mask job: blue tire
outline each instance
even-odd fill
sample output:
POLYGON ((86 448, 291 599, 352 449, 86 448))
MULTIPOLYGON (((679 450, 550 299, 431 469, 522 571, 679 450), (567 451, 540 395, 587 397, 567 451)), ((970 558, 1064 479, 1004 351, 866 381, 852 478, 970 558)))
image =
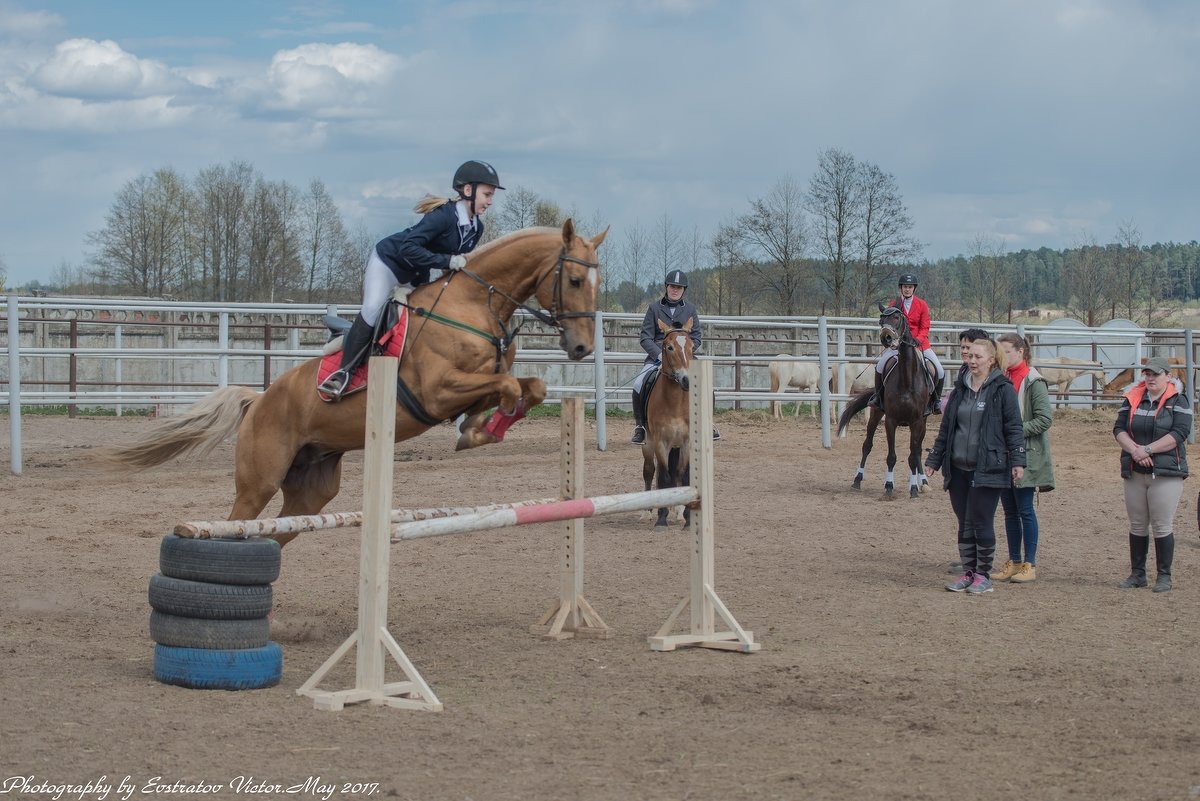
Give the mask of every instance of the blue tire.
POLYGON ((272 641, 263 647, 250 649, 208 649, 175 647, 156 644, 154 660, 154 677, 160 682, 189 688, 239 690, 265 688, 278 684, 282 676, 282 649, 278 643, 272 641))

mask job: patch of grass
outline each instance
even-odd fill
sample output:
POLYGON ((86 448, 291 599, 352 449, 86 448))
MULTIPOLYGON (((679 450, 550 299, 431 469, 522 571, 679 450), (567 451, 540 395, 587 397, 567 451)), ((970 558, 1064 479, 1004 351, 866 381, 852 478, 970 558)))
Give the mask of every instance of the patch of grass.
MULTIPOLYGON (((22 405, 20 413, 24 416, 65 416, 69 413, 67 405, 46 405, 26 406, 22 405)), ((115 407, 91 407, 77 406, 76 415, 90 417, 116 417, 115 407)), ((148 417, 152 415, 152 410, 147 408, 127 408, 122 410, 122 416, 135 417, 148 417)), ((7 406, 0 411, 0 416, 9 416, 9 411, 7 406)))

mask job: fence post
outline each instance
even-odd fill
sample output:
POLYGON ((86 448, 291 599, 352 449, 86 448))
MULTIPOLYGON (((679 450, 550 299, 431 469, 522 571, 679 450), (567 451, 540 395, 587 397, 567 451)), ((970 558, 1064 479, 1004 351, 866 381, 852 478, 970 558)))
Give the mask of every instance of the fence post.
MULTIPOLYGON (((1186 370, 1185 379, 1185 391, 1194 410, 1196 406, 1194 379, 1194 342, 1193 329, 1187 327, 1184 331, 1185 351, 1185 366, 1186 370)), ((1188 443, 1195 443, 1195 426, 1193 417, 1193 424, 1189 430, 1188 443)))
POLYGON ((7 296, 7 320, 8 342, 10 434, 11 451, 10 456, 11 470, 14 475, 22 475, 21 405, 20 398, 21 379, 20 370, 19 323, 18 296, 14 293, 7 296))
POLYGON ((271 385, 271 356, 269 352, 271 348, 272 344, 273 331, 271 323, 269 321, 264 324, 264 350, 268 352, 264 354, 263 367, 264 372, 263 377, 263 390, 265 391, 271 385))
MULTIPOLYGON (((69 324, 69 345, 72 351, 69 357, 69 391, 73 399, 77 393, 78 369, 78 357, 75 351, 78 349, 78 318, 73 316, 69 324)), ((77 415, 77 405, 72 401, 68 406, 68 419, 74 419, 77 415)))
POLYGON ((821 428, 822 444, 825 449, 832 449, 830 423, 830 400, 829 383, 830 373, 827 343, 827 318, 823 316, 818 319, 818 326, 817 339, 819 359, 819 405, 821 417, 821 428))
MULTIPOLYGON (((741 376, 742 336, 740 334, 735 337, 733 345, 733 354, 735 358, 734 367, 734 390, 738 393, 742 392, 741 376)), ((742 402, 740 399, 735 401, 735 410, 742 410, 742 402)))
POLYGON ((597 441, 597 450, 605 452, 607 445, 606 416, 607 399, 605 393, 605 383, 606 374, 604 328, 602 311, 597 310, 595 317, 594 342, 594 383, 595 399, 594 408, 596 419, 597 441))
POLYGON ((219 351, 218 360, 218 387, 223 388, 229 385, 229 357, 228 353, 229 343, 229 312, 222 311, 219 315, 218 336, 218 347, 219 351))

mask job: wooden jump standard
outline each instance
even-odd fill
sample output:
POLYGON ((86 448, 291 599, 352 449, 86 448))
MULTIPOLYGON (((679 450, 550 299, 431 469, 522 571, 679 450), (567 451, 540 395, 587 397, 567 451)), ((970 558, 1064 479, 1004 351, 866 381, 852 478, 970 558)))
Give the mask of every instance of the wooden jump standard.
POLYGON ((393 358, 373 357, 370 367, 374 379, 368 388, 363 511, 262 520, 180 524, 175 531, 179 536, 237 538, 289 531, 308 531, 362 525, 358 628, 296 692, 312 698, 316 708, 335 710, 363 701, 376 705, 441 711, 442 704, 387 629, 390 542, 554 521, 566 521, 560 554, 560 599, 530 630, 548 639, 575 637, 607 638, 610 631, 583 596, 583 522, 586 517, 684 504, 693 506, 690 590, 649 642, 651 650, 668 651, 685 645, 753 653, 761 648, 750 631, 743 630, 713 590, 712 438, 697 433, 712 431, 713 362, 698 359, 691 397, 692 486, 592 498, 583 497, 583 462, 584 400, 572 397, 563 399, 561 464, 562 498, 473 507, 391 510, 395 421, 393 388, 399 363, 393 358), (356 682, 352 689, 328 691, 316 687, 354 646, 356 651, 356 682), (408 679, 400 682, 384 682, 385 650, 408 679), (691 608, 689 633, 670 634, 685 609, 691 608), (730 630, 715 631, 716 617, 720 617, 730 630))

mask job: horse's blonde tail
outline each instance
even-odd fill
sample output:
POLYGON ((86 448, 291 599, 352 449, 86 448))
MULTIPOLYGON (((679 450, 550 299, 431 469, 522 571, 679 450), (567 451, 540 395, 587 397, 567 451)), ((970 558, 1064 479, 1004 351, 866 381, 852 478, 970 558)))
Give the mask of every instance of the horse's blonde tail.
POLYGON ((220 389, 197 402, 183 414, 169 419, 129 444, 96 449, 90 452, 89 458, 93 461, 109 465, 138 469, 144 469, 162 464, 173 458, 190 453, 203 454, 208 453, 227 438, 236 434, 248 408, 261 394, 247 387, 231 386, 220 389))

